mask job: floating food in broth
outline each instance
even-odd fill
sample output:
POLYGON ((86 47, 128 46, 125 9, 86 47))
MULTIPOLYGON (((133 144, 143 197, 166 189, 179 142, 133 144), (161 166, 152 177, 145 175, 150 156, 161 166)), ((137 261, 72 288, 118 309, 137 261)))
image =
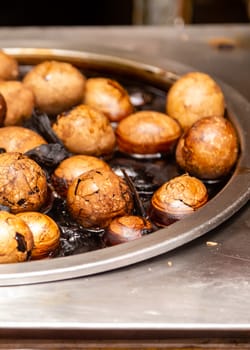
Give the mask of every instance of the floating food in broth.
POLYGON ((0 225, 1 229, 0 240, 0 263, 12 263, 23 262, 29 260, 33 246, 34 242, 32 233, 28 225, 20 218, 13 214, 6 211, 0 211, 0 225))
POLYGON ((52 183, 57 193, 63 197, 66 197, 68 188, 75 178, 86 172, 91 170, 103 168, 108 170, 112 170, 111 169, 107 162, 99 158, 94 156, 84 155, 73 155, 63 160, 56 168, 51 176, 52 183))
POLYGON ((3 148, 7 152, 15 152, 24 153, 30 150, 43 144, 47 144, 46 140, 42 136, 36 132, 30 129, 20 126, 8 126, 0 128, 0 148, 3 148))
POLYGON ((209 75, 202 72, 190 72, 183 75, 171 86, 166 98, 166 111, 168 115, 178 120, 180 123, 184 131, 190 127, 196 120, 209 116, 224 116, 225 110, 225 99, 222 90, 216 81, 209 75))
POLYGON ((91 106, 96 108, 104 113, 108 118, 112 122, 117 122, 134 112, 134 108, 130 100, 129 94, 123 86, 117 81, 113 79, 101 77, 96 77, 94 78, 89 78, 86 83, 84 98, 84 103, 91 106))
POLYGON ((53 124, 52 128, 58 137, 69 151, 76 154, 81 154, 97 156, 106 155, 113 153, 116 142, 114 131, 111 124, 108 119, 103 113, 92 107, 82 104, 71 109, 69 112, 58 115, 56 122, 53 124))
POLYGON ((154 223, 160 227, 167 226, 178 220, 179 220, 192 213, 196 210, 204 205, 208 200, 208 192, 206 187, 201 180, 198 179, 187 174, 181 175, 171 179, 158 188, 153 194, 149 211, 149 217, 154 223))
POLYGON ((23 125, 24 121, 30 118, 32 114, 34 107, 35 101, 33 92, 20 81, 0 81, 0 93, 4 96, 7 106, 6 115, 4 119, 4 126, 17 125, 23 125))
POLYGON ((108 226, 111 221, 114 217, 129 214, 131 214, 134 206, 132 194, 129 187, 125 181, 111 170, 103 169, 98 169, 96 170, 92 170, 77 177, 69 187, 67 195, 67 206, 71 215, 78 223, 84 227, 104 228, 108 226))
POLYGON ((130 154, 138 154, 145 155, 159 153, 167 153, 171 151, 175 145, 181 134, 181 128, 178 122, 174 119, 166 115, 166 114, 150 110, 151 111, 140 111, 132 114, 119 122, 115 131, 116 133, 118 147, 120 151, 130 154))
POLYGON ((10 211, 15 214, 19 212, 26 211, 39 210, 43 206, 47 199, 48 189, 46 176, 44 170, 34 161, 21 153, 15 152, 8 152, 0 154, 0 204, 10 208, 10 211))
POLYGON ((44 61, 34 66, 23 78, 23 83, 32 90, 35 96, 35 106, 40 112, 44 112, 50 115, 55 115, 61 113, 82 102, 85 86, 86 78, 76 67, 69 63, 52 60, 44 61))
POLYGON ((18 79, 19 75, 19 64, 17 60, 15 58, 8 54, 3 51, 0 50, 0 80, 14 80, 18 79))
POLYGON ((237 134, 232 124, 227 118, 214 116, 203 118, 194 123, 192 127, 182 136, 178 143, 176 150, 176 161, 182 170, 192 175, 202 179, 212 180, 219 179, 228 175, 231 170, 236 163, 239 152, 239 146, 237 134))
POLYGON ((60 244, 60 231, 59 227, 53 219, 47 215, 39 212, 23 212, 15 215, 20 218, 27 224, 31 231, 33 236, 34 243, 33 247, 31 251, 31 260, 36 260, 45 258, 53 256, 56 252, 60 244))

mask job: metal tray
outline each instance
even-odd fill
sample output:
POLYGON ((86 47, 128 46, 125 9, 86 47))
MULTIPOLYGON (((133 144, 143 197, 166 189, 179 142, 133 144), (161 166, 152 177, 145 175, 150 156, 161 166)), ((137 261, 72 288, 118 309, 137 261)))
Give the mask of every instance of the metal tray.
MULTIPOLYGON (((226 220, 244 205, 250 199, 250 143, 249 139, 250 131, 250 103, 234 89, 223 82, 219 82, 225 95, 230 118, 236 128, 239 136, 241 152, 234 173, 223 189, 204 206, 190 216, 169 226, 137 240, 115 246, 65 257, 20 263, 0 265, 0 285, 20 285, 62 280, 86 276, 108 271, 133 264, 167 252, 185 244, 203 235, 226 220)), ((138 78, 156 87, 167 88, 183 73, 191 69, 172 61, 166 61, 167 69, 144 63, 112 56, 95 53, 54 49, 20 48, 4 48, 3 50, 14 57, 22 64, 35 64, 47 59, 53 59, 67 61, 81 68, 102 70, 108 72, 118 72, 125 76, 138 78)))

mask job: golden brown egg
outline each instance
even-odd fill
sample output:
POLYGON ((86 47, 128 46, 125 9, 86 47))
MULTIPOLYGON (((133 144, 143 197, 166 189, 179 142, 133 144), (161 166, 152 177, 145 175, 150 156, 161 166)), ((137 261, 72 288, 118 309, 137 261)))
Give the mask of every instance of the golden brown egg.
POLYGON ((16 216, 20 217, 28 226, 32 232, 34 241, 34 245, 31 252, 31 260, 43 259, 54 255, 59 247, 60 243, 60 231, 59 227, 55 221, 49 216, 45 214, 38 212, 24 212, 16 214, 16 216))
POLYGON ((192 213, 206 203, 208 199, 208 192, 206 187, 200 179, 185 174, 172 178, 155 191, 152 197, 149 212, 150 219, 159 227, 166 226, 178 220, 179 220, 192 213))
POLYGON ((112 219, 116 216, 120 216, 130 214, 133 208, 133 198, 129 187, 123 179, 111 170, 101 169, 96 170, 92 170, 77 177, 69 187, 67 195, 67 207, 73 219, 84 227, 88 227, 103 228, 108 226, 112 219))
POLYGON ((111 124, 106 116, 101 112, 89 106, 81 104, 75 107, 67 113, 59 115, 56 122, 52 126, 53 130, 62 141, 67 149, 71 152, 77 154, 83 154, 97 156, 109 154, 113 152, 116 141, 114 132, 111 124))
POLYGON ((153 230, 151 222, 147 219, 140 216, 132 215, 126 215, 122 216, 116 217, 112 220, 107 228, 106 228, 104 236, 104 240, 107 245, 115 245, 123 243, 137 239, 142 237, 145 233, 149 233, 153 230))
POLYGON ((68 62, 62 62, 54 60, 48 60, 40 63, 35 66, 27 73, 23 79, 23 83, 32 90, 35 96, 35 106, 40 112, 44 112, 50 115, 55 115, 61 113, 82 102, 85 86, 86 78, 78 69, 68 62))
POLYGON ((209 75, 201 72, 190 72, 180 77, 171 87, 167 95, 166 106, 166 111, 168 115, 178 120, 184 131, 188 129, 195 121, 201 118, 214 115, 219 116, 224 116, 225 106, 225 100, 223 92, 217 82, 209 75))
POLYGON ((94 156, 84 155, 73 155, 63 160, 56 168, 51 176, 51 180, 54 187, 58 194, 59 194, 63 197, 66 197, 68 188, 75 178, 84 173, 90 170, 102 168, 109 170, 110 166, 103 160, 99 158, 94 156))
POLYGON ((3 51, 0 51, 0 80, 14 80, 18 78, 19 74, 19 67, 18 62, 15 58, 3 51))
POLYGON ((131 154, 145 154, 166 153, 170 151, 176 143, 181 134, 181 128, 178 122, 174 119, 166 115, 166 114, 154 111, 139 111, 125 118, 119 122, 115 131, 116 132, 118 148, 123 152, 131 154))
POLYGON ((84 103, 91 106, 96 108, 104 113, 108 117, 111 122, 117 122, 132 113, 134 109, 127 91, 119 82, 113 79, 102 77, 97 77, 93 78, 89 78, 86 83, 86 87, 84 97, 84 103))
POLYGON ((31 254, 33 247, 34 242, 32 233, 27 224, 20 218, 13 214, 9 213, 5 211, 0 211, 0 225, 1 229, 0 236, 0 263, 10 263, 23 262, 28 260, 31 254))
POLYGON ((235 164, 236 163, 239 151, 239 146, 237 134, 231 122, 227 119, 223 117, 214 117, 216 116, 203 118, 195 123, 179 141, 176 150, 176 160, 178 165, 185 171, 192 175, 202 179, 209 179, 211 180, 218 179, 227 175, 235 164))
POLYGON ((0 81, 0 93, 4 96, 7 106, 6 116, 4 120, 4 126, 15 125, 22 125, 24 121, 30 118, 32 114, 34 106, 35 101, 33 92, 20 81, 0 81))
POLYGON ((47 144, 46 140, 36 132, 30 129, 20 126, 8 126, 0 128, 0 148, 4 148, 8 152, 15 152, 24 153, 30 150, 43 144, 47 144))
POLYGON ((16 213, 24 211, 28 211, 39 210, 46 201, 47 197, 48 189, 46 176, 42 168, 34 161, 21 153, 15 152, 8 152, 0 154, 0 204, 9 207, 12 213, 16 213))

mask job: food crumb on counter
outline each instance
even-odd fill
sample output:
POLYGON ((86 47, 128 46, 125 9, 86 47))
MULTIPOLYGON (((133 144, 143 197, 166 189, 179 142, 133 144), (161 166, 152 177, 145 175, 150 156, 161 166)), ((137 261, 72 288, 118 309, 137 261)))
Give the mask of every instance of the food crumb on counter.
POLYGON ((217 242, 211 241, 207 241, 206 244, 208 246, 216 246, 219 244, 217 242))

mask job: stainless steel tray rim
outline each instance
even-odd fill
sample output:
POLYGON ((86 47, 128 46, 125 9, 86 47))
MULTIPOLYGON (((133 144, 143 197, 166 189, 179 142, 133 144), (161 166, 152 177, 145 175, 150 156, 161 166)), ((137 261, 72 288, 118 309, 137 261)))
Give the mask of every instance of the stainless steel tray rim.
MULTIPOLYGON (((134 264, 170 251, 203 235, 230 217, 250 199, 250 143, 248 135, 250 135, 248 113, 250 104, 236 91, 231 87, 221 82, 226 98, 230 96, 229 107, 233 114, 241 145, 241 152, 235 172, 224 188, 203 207, 188 217, 167 227, 158 230, 158 231, 134 241, 98 250, 70 256, 21 263, 7 264, 0 265, 0 286, 17 285, 56 281, 60 280, 86 276, 108 271, 134 264)), ((138 70, 149 80, 153 77, 166 85, 177 79, 178 75, 170 70, 152 65, 118 57, 94 53, 55 49, 11 48, 2 49, 17 58, 31 56, 35 59, 41 60, 47 57, 74 59, 102 64, 105 62, 109 64, 114 63, 127 69, 138 70)), ((169 61, 170 66, 174 67, 175 63, 169 61)))

